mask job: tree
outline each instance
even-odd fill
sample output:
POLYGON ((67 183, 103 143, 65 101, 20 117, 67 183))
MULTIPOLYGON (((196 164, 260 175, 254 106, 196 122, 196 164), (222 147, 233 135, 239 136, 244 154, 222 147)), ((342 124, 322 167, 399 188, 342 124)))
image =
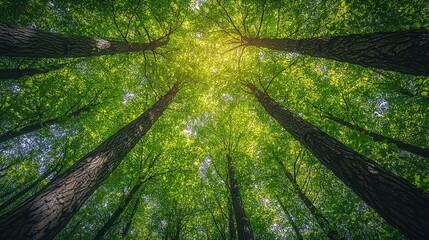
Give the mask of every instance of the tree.
MULTIPOLYGON (((275 156, 275 159, 278 164, 279 165, 283 175, 290 181, 295 192, 304 204, 314 218, 318 224, 326 234, 329 239, 340 239, 338 232, 332 227, 328 220, 324 217, 322 213, 304 193, 296 180, 296 176, 293 176, 291 172, 289 172, 283 162, 275 156)), ((286 209, 285 214, 289 215, 286 209)), ((286 208, 282 206, 283 210, 286 208)), ((293 224, 293 222, 290 223, 293 224)))
POLYGON ((360 34, 345 36, 325 37, 302 39, 297 40, 287 38, 279 39, 256 38, 241 36, 245 46, 253 46, 282 51, 291 52, 318 57, 331 59, 361 65, 367 67, 377 68, 409 74, 416 75, 429 76, 429 70, 426 63, 429 62, 429 32, 426 30, 408 30, 410 31, 386 32, 379 32, 368 34, 360 34))
POLYGON ((148 131, 172 101, 179 89, 179 84, 177 83, 150 108, 137 118, 121 129, 102 143, 92 151, 87 154, 60 176, 22 204, 0 218, 1 238, 38 239, 53 239, 58 233, 69 221, 87 199, 121 162, 126 155, 148 131))
POLYGON ((281 200, 279 196, 276 196, 276 198, 285 214, 295 233, 297 238, 297 239, 302 240, 304 239, 299 229, 292 218, 291 215, 288 210, 284 203, 281 200))
POLYGON ((34 75, 47 73, 53 71, 58 70, 64 67, 63 65, 53 65, 46 68, 32 68, 18 69, 20 68, 12 69, 0 69, 0 79, 4 80, 13 79, 19 79, 26 76, 34 76, 34 75))
POLYGON ((55 33, 11 25, 5 24, 0 24, 0 56, 17 57, 34 57, 57 58, 92 57, 93 56, 110 55, 119 53, 136 52, 140 52, 150 50, 154 50, 159 47, 165 46, 169 41, 169 33, 163 38, 147 43, 131 43, 120 41, 94 38, 79 36, 68 36, 55 33))
POLYGON ((425 158, 429 158, 429 150, 421 147, 406 143, 402 141, 389 137, 373 132, 359 126, 346 121, 345 120, 332 115, 333 114, 327 113, 323 113, 322 116, 336 122, 336 123, 341 124, 341 125, 368 135, 375 141, 378 142, 385 142, 393 144, 397 146, 398 148, 409 152, 423 157, 425 158))
POLYGON ((232 200, 232 204, 234 212, 235 221, 236 221, 238 235, 238 239, 242 240, 247 239, 254 239, 254 238, 250 222, 246 215, 241 197, 237 181, 235 177, 235 171, 230 154, 226 154, 227 161, 228 173, 229 187, 230 195, 232 200))
POLYGON ((395 175, 385 169, 377 163, 354 151, 322 131, 318 128, 292 113, 273 100, 265 93, 259 90, 256 86, 251 83, 247 83, 246 85, 271 116, 287 131, 305 147, 324 165, 330 170, 346 185, 350 188, 371 207, 375 210, 389 223, 395 227, 405 235, 414 239, 423 239, 429 235, 429 196, 425 193, 404 179, 395 175))

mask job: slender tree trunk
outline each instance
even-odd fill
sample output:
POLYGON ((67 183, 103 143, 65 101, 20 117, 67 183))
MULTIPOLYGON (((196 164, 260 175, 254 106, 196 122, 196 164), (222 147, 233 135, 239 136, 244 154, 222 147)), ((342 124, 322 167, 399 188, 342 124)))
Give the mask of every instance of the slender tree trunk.
POLYGON ((295 223, 286 207, 283 203, 279 197, 277 197, 277 201, 278 201, 288 220, 292 227, 296 235, 297 239, 302 240, 304 239, 302 235, 299 230, 299 229, 295 223))
POLYGON ((154 50, 167 44, 169 39, 168 36, 163 40, 159 40, 148 43, 131 43, 119 41, 78 36, 68 36, 55 33, 28 28, 5 24, 0 24, 0 56, 19 57, 34 57, 57 58, 91 57, 91 56, 110 55, 120 53, 145 51, 148 50, 154 50))
POLYGON ((137 118, 114 134, 85 156, 57 178, 46 186, 32 197, 20 205, 10 212, 0 218, 0 239, 53 239, 69 221, 85 202, 99 186, 116 168, 127 154, 147 132, 168 106, 175 96, 180 87, 176 84, 150 108, 137 118))
POLYGON ((139 190, 143 184, 143 180, 139 180, 138 182, 131 190, 127 195, 124 200, 116 210, 110 217, 108 220, 98 232, 94 239, 96 240, 103 239, 103 238, 107 232, 119 218, 124 211, 135 195, 139 190))
POLYGON ((4 80, 13 79, 19 79, 25 76, 32 76, 34 75, 47 73, 56 70, 63 68, 63 66, 61 65, 54 65, 47 68, 36 68, 16 69, 0 69, 0 79, 4 80))
POLYGON ((22 190, 15 194, 0 205, 0 209, 6 209, 9 205, 13 203, 19 199, 34 188, 40 183, 44 180, 51 174, 56 171, 56 168, 52 168, 52 169, 47 171, 43 174, 37 179, 32 183, 26 187, 22 189, 22 190))
POLYGON ((247 45, 261 47, 270 49, 290 52, 294 52, 315 57, 327 58, 339 61, 357 64, 362 66, 376 68, 404 73, 414 75, 418 75, 429 76, 429 69, 428 65, 429 59, 429 32, 426 30, 408 30, 410 31, 390 32, 379 32, 367 34, 359 34, 346 36, 326 37, 303 39, 298 40, 285 38, 286 39, 265 39, 242 37, 247 45))
POLYGON ((229 186, 230 193, 237 226, 238 238, 240 240, 249 240, 254 238, 250 222, 247 217, 244 208, 237 181, 235 177, 235 170, 233 166, 231 157, 228 153, 226 156, 228 164, 228 168, 229 186))
POLYGON ((265 93, 260 91, 257 87, 248 82, 247 86, 269 114, 287 131, 305 147, 324 165, 329 169, 345 184, 370 206, 382 216, 386 221, 396 228, 406 236, 413 239, 429 239, 429 196, 409 182, 402 178, 395 175, 378 164, 344 145, 318 128, 292 113, 273 100, 265 93))
POLYGON ((140 202, 140 198, 136 198, 138 199, 136 200, 130 215, 128 220, 124 228, 123 229, 122 234, 122 238, 125 238, 128 234, 132 224, 133 220, 134 217, 138 209, 140 202))
POLYGON ((229 239, 232 240, 236 240, 237 238, 236 234, 236 230, 234 220, 234 213, 232 208, 230 204, 228 207, 228 225, 229 239))
POLYGON ((65 115, 66 116, 62 116, 46 120, 42 122, 38 123, 34 123, 15 130, 11 130, 4 133, 0 135, 0 143, 2 143, 31 132, 33 132, 52 125, 61 123, 65 118, 74 116, 78 116, 82 113, 91 111, 91 109, 96 105, 90 105, 83 107, 65 115))
POLYGON ((348 122, 344 120, 334 116, 330 114, 324 114, 323 117, 325 117, 342 125, 354 130, 361 132, 370 136, 374 141, 381 142, 387 142, 395 145, 400 149, 404 150, 417 155, 421 156, 425 158, 429 158, 429 150, 421 147, 402 142, 402 141, 394 139, 390 137, 384 136, 380 134, 372 132, 361 127, 348 122))
POLYGON ((283 163, 283 162, 278 159, 276 159, 276 160, 280 166, 283 173, 286 177, 291 183, 295 192, 304 204, 316 221, 321 228, 328 237, 330 239, 340 239, 338 232, 330 225, 328 220, 324 217, 320 210, 314 206, 313 202, 302 192, 296 180, 292 175, 286 168, 283 163))

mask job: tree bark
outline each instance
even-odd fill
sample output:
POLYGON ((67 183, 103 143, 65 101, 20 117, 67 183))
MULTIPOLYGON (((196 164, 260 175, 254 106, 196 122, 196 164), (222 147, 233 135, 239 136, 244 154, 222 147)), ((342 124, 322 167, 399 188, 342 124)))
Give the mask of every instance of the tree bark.
POLYGON ((18 129, 8 131, 0 135, 0 143, 2 143, 23 135, 28 133, 36 131, 48 126, 52 126, 52 125, 61 123, 64 119, 65 118, 74 116, 78 116, 82 113, 84 112, 88 112, 96 105, 94 104, 90 104, 86 106, 76 110, 63 116, 58 117, 46 120, 42 122, 36 123, 31 124, 18 129))
POLYGON ((165 39, 153 41, 149 43, 131 43, 120 41, 79 36, 68 36, 46 31, 0 23, 0 56, 17 57, 34 57, 57 58, 89 57, 93 56, 110 55, 119 53, 136 52, 150 50, 154 50, 167 44, 169 40, 168 35, 165 39))
POLYGON ((237 238, 236 234, 236 230, 234 220, 234 213, 232 208, 229 204, 228 209, 228 225, 229 239, 232 240, 236 240, 237 238))
POLYGON ((231 156, 228 154, 226 155, 228 168, 229 185, 229 189, 232 201, 233 208, 236 222, 237 226, 238 238, 240 240, 250 240, 254 238, 250 222, 247 217, 244 208, 239 189, 237 181, 235 177, 235 170, 233 166, 231 156))
POLYGON ((398 148, 425 158, 429 158, 429 150, 424 148, 403 142, 399 140, 394 139, 390 137, 384 136, 380 134, 372 132, 361 127, 348 122, 340 118, 336 117, 331 114, 323 114, 323 117, 325 117, 340 124, 349 128, 353 130, 355 130, 368 135, 375 141, 378 142, 385 142, 393 144, 397 146, 398 148))
POLYGON ((100 185, 116 168, 127 154, 139 141, 147 132, 168 106, 175 96, 179 89, 178 83, 176 84, 150 108, 137 118, 125 126, 90 152, 57 178, 46 186, 32 197, 20 205, 10 212, 0 218, 0 239, 53 239, 68 222, 84 203, 100 185))
POLYGON ((299 230, 299 229, 295 223, 286 207, 283 203, 279 197, 277 197, 277 201, 278 201, 288 220, 292 227, 296 235, 297 239, 302 240, 304 239, 302 235, 299 230))
POLYGON ((34 76, 34 75, 47 73, 52 71, 61 69, 64 66, 58 65, 54 65, 47 68, 36 68, 16 69, 0 69, 0 79, 4 80, 13 79, 17 80, 25 76, 34 76))
POLYGON ((132 224, 133 220, 134 217, 138 209, 140 202, 140 198, 136 198, 138 199, 136 200, 131 213, 127 222, 124 228, 123 229, 122 234, 122 238, 125 238, 128 234, 132 224))
POLYGON ((369 67, 415 75, 429 76, 429 69, 428 65, 429 59, 429 32, 426 30, 408 30, 410 31, 388 32, 379 32, 367 34, 359 34, 344 36, 311 38, 298 40, 286 38, 282 39, 266 39, 252 38, 244 36, 242 38, 247 45, 261 47, 276 50, 298 53, 315 57, 325 58, 361 65, 365 67, 369 67))
POLYGON ((389 223, 400 231, 404 235, 412 239, 429 239, 429 196, 409 182, 402 178, 395 175, 378 164, 344 145, 315 126, 296 116, 288 110, 273 100, 265 93, 249 82, 247 86, 269 114, 287 131, 314 155, 318 160, 335 174, 338 178, 384 218, 389 223))
POLYGON ((280 167, 282 171, 282 172, 291 183, 295 192, 304 204, 316 221, 323 231, 328 237, 330 239, 341 239, 339 236, 338 232, 330 225, 328 220, 324 217, 320 210, 314 206, 313 202, 302 192, 296 180, 292 175, 286 168, 283 163, 283 162, 278 159, 276 159, 276 160, 280 167))

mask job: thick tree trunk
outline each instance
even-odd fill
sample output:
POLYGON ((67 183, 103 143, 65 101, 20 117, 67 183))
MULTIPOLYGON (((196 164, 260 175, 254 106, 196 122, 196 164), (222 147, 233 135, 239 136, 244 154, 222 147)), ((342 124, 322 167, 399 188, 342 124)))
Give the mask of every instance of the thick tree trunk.
POLYGON ((385 142, 393 144, 397 146, 398 148, 409 152, 423 157, 425 158, 429 158, 429 150, 421 147, 402 142, 402 141, 397 140, 390 137, 384 136, 380 134, 372 132, 361 127, 348 122, 344 120, 334 116, 330 114, 324 114, 323 117, 325 117, 336 122, 353 130, 355 130, 366 134, 370 136, 374 141, 381 142, 385 142))
POLYGON ((297 239, 302 240, 304 239, 299 229, 292 218, 292 217, 286 207, 283 203, 279 197, 277 197, 277 201, 278 201, 288 220, 292 227, 296 235, 297 239))
POLYGON ((128 234, 130 229, 135 215, 138 209, 140 202, 140 198, 136 198, 138 199, 136 200, 130 215, 128 220, 124 228, 123 229, 122 234, 122 238, 125 238, 128 234))
POLYGON ((340 239, 340 238, 337 231, 330 225, 328 220, 324 217, 320 210, 315 207, 313 203, 301 190, 296 180, 292 175, 286 168, 283 163, 283 162, 278 159, 276 159, 283 173, 286 177, 291 183, 295 192, 315 219, 317 223, 325 233, 328 237, 330 239, 340 239))
POLYGON ((239 189, 237 181, 235 177, 235 170, 233 166, 231 156, 228 154, 226 155, 228 168, 229 185, 229 189, 232 201, 233 208, 237 227, 238 237, 239 240, 249 240, 254 238, 250 222, 247 217, 244 208, 239 189))
POLYGON ((42 128, 52 126, 52 125, 61 123, 65 118, 74 116, 78 116, 82 113, 91 111, 91 110, 95 105, 91 104, 76 110, 63 116, 50 119, 43 121, 43 122, 31 124, 23 127, 16 130, 11 130, 0 135, 0 143, 2 143, 31 132, 33 132, 42 129, 42 128))
POLYGON ((61 69, 64 66, 57 65, 59 66, 53 65, 55 66, 51 66, 48 68, 36 68, 16 69, 0 69, 0 79, 4 80, 13 79, 19 79, 25 76, 32 76, 34 75, 48 73, 48 72, 61 69))
POLYGON ((264 47, 270 49, 290 52, 294 52, 315 57, 326 58, 360 65, 368 67, 376 68, 404 73, 414 75, 418 75, 429 76, 429 32, 426 30, 408 30, 410 31, 390 32, 380 32, 368 34, 361 34, 321 38, 313 38, 296 40, 287 38, 283 39, 267 39, 251 38, 243 36, 243 40, 250 46, 264 47))
POLYGON ((110 137, 89 153, 82 158, 65 172, 37 193, 32 197, 4 216, 0 217, 0 239, 53 239, 59 232, 64 227, 83 204, 99 186, 116 168, 127 154, 147 132, 161 115, 173 99, 179 88, 177 83, 173 87, 150 108, 137 118, 110 137))
POLYGON ((163 40, 159 40, 148 43, 131 43, 120 41, 101 39, 79 36, 68 36, 50 32, 0 23, 0 56, 19 57, 34 57, 57 58, 91 57, 91 56, 110 55, 120 53, 145 51, 148 50, 154 50, 167 44, 169 39, 168 36, 163 40))
POLYGON ((389 223, 395 227, 406 236, 413 239, 429 239, 429 196, 409 182, 402 178, 385 169, 375 162, 354 151, 319 129, 315 126, 296 116, 273 100, 265 93, 260 91, 257 87, 250 83, 246 84, 253 94, 264 107, 267 112, 287 131, 305 147, 324 165, 329 169, 345 184, 370 206, 375 210, 389 223))

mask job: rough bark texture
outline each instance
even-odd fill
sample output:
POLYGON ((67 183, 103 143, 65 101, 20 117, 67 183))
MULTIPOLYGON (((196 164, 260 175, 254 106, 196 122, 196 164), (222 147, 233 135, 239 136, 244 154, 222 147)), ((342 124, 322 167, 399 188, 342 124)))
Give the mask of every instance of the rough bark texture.
POLYGON ((296 40, 294 39, 263 39, 244 37, 242 38, 248 45, 283 51, 300 53, 301 54, 331 59, 360 65, 368 67, 376 68, 404 73, 414 75, 418 75, 429 76, 429 32, 426 30, 409 30, 411 31, 389 32, 380 32, 368 34, 360 34, 345 36, 341 36, 326 38, 313 38, 296 40))
POLYGON ((48 73, 48 72, 61 69, 64 66, 55 66, 55 65, 48 68, 36 68, 16 69, 0 69, 0 79, 4 80, 13 79, 19 79, 25 76, 32 76, 34 75, 48 73))
POLYGON ((232 201, 233 208, 236 222, 238 235, 238 239, 243 240, 249 240, 254 238, 250 222, 247 217, 244 208, 239 189, 237 181, 235 177, 235 170, 233 166, 231 157, 228 153, 226 156, 228 164, 228 170, 229 184, 230 188, 229 189, 232 201))
POLYGON ((303 237, 299 230, 299 229, 292 218, 292 217, 286 207, 280 199, 281 198, 277 198, 278 201, 287 218, 293 229, 296 235, 297 239, 302 240, 303 240, 303 237))
POLYGON ((361 127, 348 122, 344 120, 331 115, 331 114, 322 115, 336 122, 353 130, 355 130, 366 134, 370 136, 374 141, 381 142, 385 142, 393 144, 397 146, 398 148, 409 152, 423 157, 425 158, 429 158, 429 150, 418 146, 413 145, 394 139, 390 137, 384 136, 380 134, 369 131, 361 127))
POLYGON ((0 23, 0 56, 19 57, 35 57, 58 58, 91 57, 90 56, 110 55, 119 53, 134 52, 150 50, 154 50, 167 44, 169 39, 168 37, 164 40, 155 41, 148 43, 131 43, 120 41, 101 39, 79 36, 68 36, 50 32, 0 23))
POLYGON ((31 132, 33 132, 52 125, 61 123, 65 118, 75 116, 79 116, 81 113, 90 111, 94 105, 95 104, 90 104, 90 105, 83 107, 72 112, 67 114, 65 117, 63 116, 50 119, 46 120, 42 122, 31 124, 15 130, 11 130, 0 135, 0 143, 2 143, 31 132))
POLYGON ((237 239, 236 232, 236 230, 234 221, 234 214, 233 210, 231 206, 228 206, 228 226, 229 238, 230 240, 234 240, 237 239))
POLYGON ((82 158, 75 164, 36 194, 13 210, 0 218, 0 239, 53 239, 79 209, 86 200, 115 169, 126 155, 138 142, 146 133, 161 115, 173 99, 179 88, 177 84, 162 97, 149 109, 130 123, 125 126, 102 143, 96 148, 82 158))
POLYGON ((295 115, 270 98, 266 93, 262 92, 252 84, 248 83, 247 85, 254 95, 272 117, 287 131, 305 147, 324 165, 329 169, 345 184, 370 206, 376 211, 389 223, 396 228, 406 236, 412 239, 429 239, 429 196, 406 180, 393 174, 392 172, 388 171, 375 162, 361 155, 301 118, 295 115))
POLYGON ((296 180, 292 175, 286 168, 283 163, 283 162, 278 159, 276 159, 283 173, 286 177, 291 183, 295 192, 304 204, 316 221, 317 223, 325 233, 328 237, 330 239, 341 239, 338 234, 338 233, 329 223, 329 222, 323 215, 320 211, 307 196, 303 193, 296 180))

